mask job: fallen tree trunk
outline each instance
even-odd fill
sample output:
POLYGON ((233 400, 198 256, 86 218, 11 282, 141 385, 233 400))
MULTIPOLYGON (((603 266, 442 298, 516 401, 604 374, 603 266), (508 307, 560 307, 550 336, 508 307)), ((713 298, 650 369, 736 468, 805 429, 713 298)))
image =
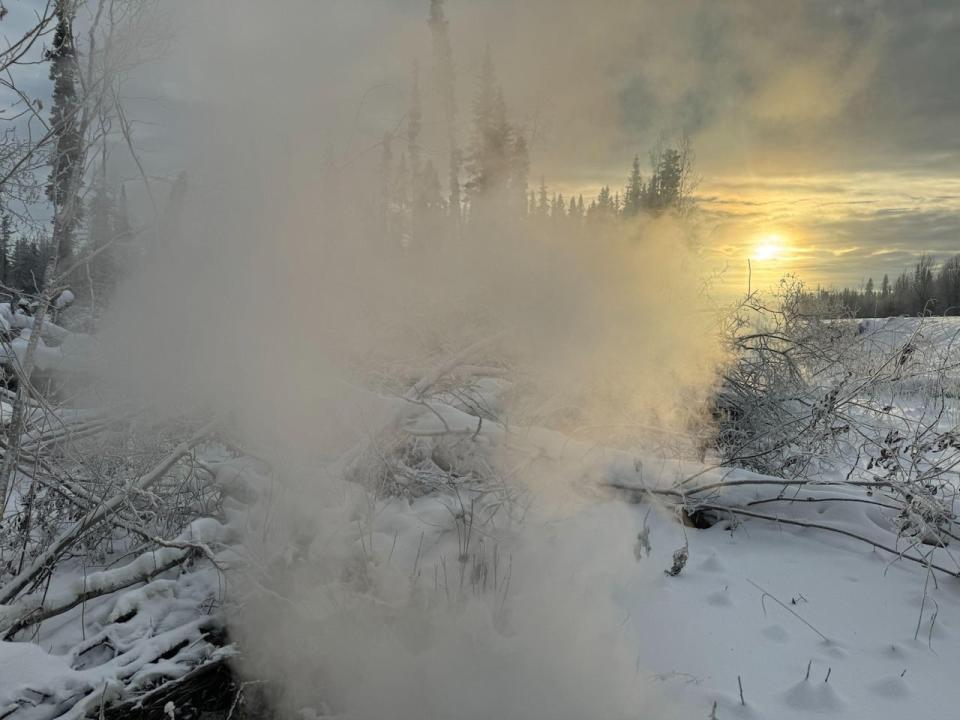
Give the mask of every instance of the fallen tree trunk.
POLYGON ((0 606, 0 630, 5 640, 12 640, 20 630, 66 612, 84 602, 148 581, 186 561, 192 555, 192 551, 163 548, 157 552, 146 553, 132 563, 117 570, 93 574, 84 579, 84 588, 78 591, 61 593, 52 596, 41 592, 21 598, 15 605, 0 606), (142 560, 154 555, 152 567, 141 568, 142 560))

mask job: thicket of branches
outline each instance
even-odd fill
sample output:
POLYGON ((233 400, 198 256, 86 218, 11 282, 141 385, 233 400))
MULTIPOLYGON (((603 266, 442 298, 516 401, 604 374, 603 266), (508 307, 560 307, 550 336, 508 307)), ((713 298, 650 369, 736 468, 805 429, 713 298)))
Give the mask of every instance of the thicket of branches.
POLYGON ((672 493, 692 518, 751 517, 837 532, 889 551, 894 559, 903 558, 958 576, 960 568, 946 552, 947 565, 939 564, 933 554, 960 537, 954 510, 960 464, 960 438, 953 420, 960 394, 960 361, 955 354, 960 328, 945 319, 921 318, 856 322, 844 308, 833 305, 814 306, 801 284, 785 279, 776 298, 749 294, 730 317, 728 332, 732 361, 724 373, 713 411, 716 422, 710 445, 718 453, 720 466, 744 468, 761 474, 749 479, 715 483, 688 481, 672 493), (860 503, 889 511, 890 544, 867 535, 784 511, 804 507, 804 503, 860 503))
MULTIPOLYGON (((91 309, 103 307, 138 233, 125 212, 125 191, 111 182, 107 162, 111 152, 136 152, 123 101, 126 75, 150 47, 151 0, 53 0, 39 6, 30 23, 0 51, 0 88, 8 102, 0 121, 5 126, 0 140, 0 338, 3 362, 0 396, 0 638, 30 640, 44 623, 122 590, 153 583, 150 593, 170 582, 156 577, 206 556, 228 533, 216 519, 223 494, 217 468, 196 459, 196 447, 212 442, 209 428, 195 433, 197 419, 155 424, 137 408, 114 408, 112 412, 77 407, 48 380, 64 347, 78 340, 77 321, 59 321, 73 298, 91 309), (52 90, 50 107, 16 82, 40 62, 48 64, 52 90), (53 582, 57 573, 66 573, 64 582, 53 582)), ((156 624, 161 617, 145 610, 146 594, 125 596, 83 628, 90 631, 71 656, 72 668, 103 666, 106 673, 100 686, 77 685, 49 695, 25 696, 0 709, 1 717, 79 717, 134 694, 141 695, 173 678, 156 664, 169 661, 184 671, 202 664, 221 642, 222 626, 201 607, 210 598, 200 592, 193 621, 156 624)))

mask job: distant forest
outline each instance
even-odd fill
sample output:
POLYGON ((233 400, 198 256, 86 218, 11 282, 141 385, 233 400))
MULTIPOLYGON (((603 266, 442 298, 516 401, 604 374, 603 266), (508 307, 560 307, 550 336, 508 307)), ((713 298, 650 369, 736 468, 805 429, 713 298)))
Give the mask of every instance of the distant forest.
POLYGON ((489 50, 484 57, 471 109, 470 139, 465 148, 460 147, 451 75, 453 71, 442 1, 434 0, 431 6, 431 28, 434 33, 436 71, 446 113, 448 156, 445 184, 432 159, 423 160, 421 144, 422 115, 419 68, 414 64, 405 123, 400 132, 386 133, 381 142, 378 226, 370 229, 399 247, 414 249, 436 235, 469 233, 474 220, 486 221, 495 216, 545 225, 554 232, 571 230, 645 214, 656 215, 666 212, 687 213, 693 206, 692 194, 697 182, 693 172, 693 151, 686 135, 673 144, 663 139, 649 152, 650 173, 643 177, 639 155, 634 157, 621 192, 606 185, 586 204, 582 194, 564 196, 562 192, 552 192, 543 178, 531 189, 529 181, 528 130, 511 121, 489 50))
POLYGON ((911 270, 904 270, 892 283, 885 273, 878 287, 871 276, 862 289, 844 289, 838 290, 818 289, 810 294, 812 299, 823 302, 828 307, 838 308, 857 317, 886 317, 902 315, 960 315, 960 253, 939 262, 934 256, 924 254, 911 270))
MULTIPOLYGON (((430 0, 429 26, 432 39, 432 84, 439 97, 439 118, 425 118, 421 100, 422 84, 419 66, 413 62, 404 121, 380 140, 379 183, 370 186, 370 233, 387 241, 387 245, 409 252, 429 246, 440 238, 482 234, 490 217, 509 219, 529 228, 555 234, 586 235, 589 228, 645 214, 686 213, 693 206, 693 154, 688 138, 662 139, 649 152, 649 170, 642 174, 640 156, 634 156, 621 189, 603 186, 593 200, 550 190, 544 178, 535 184, 529 182, 531 130, 512 120, 491 52, 485 53, 469 109, 468 124, 461 125, 456 93, 455 65, 443 0, 430 0), (445 151, 428 156, 423 146, 425 120, 443 128, 445 151)), ((55 253, 60 267, 69 267, 82 257, 81 267, 69 277, 80 303, 108 303, 118 277, 142 250, 134 240, 139 233, 128 212, 125 187, 108 179, 106 139, 101 137, 101 157, 89 162, 93 177, 77 179, 78 201, 69 223, 63 225, 56 243, 47 227, 30 217, 19 217, 0 199, 0 290, 6 294, 37 294, 44 288, 48 262, 55 253)), ((67 191, 66 180, 78 142, 75 122, 78 88, 75 49, 69 41, 70 17, 62 17, 51 49, 46 54, 53 83, 51 122, 57 130, 49 175, 44 188, 30 186, 29 200, 39 207, 44 194, 54 208, 67 191)), ((31 179, 39 185, 39 167, 31 179)))

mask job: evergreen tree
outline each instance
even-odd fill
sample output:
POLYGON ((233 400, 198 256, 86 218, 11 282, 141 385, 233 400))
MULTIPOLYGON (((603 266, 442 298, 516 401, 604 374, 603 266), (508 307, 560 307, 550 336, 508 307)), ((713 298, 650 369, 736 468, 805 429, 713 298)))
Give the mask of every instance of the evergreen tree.
POLYGON ((6 285, 10 285, 10 266, 13 237, 12 236, 12 218, 8 212, 3 212, 0 218, 0 283, 6 285))
POLYGON ((480 194, 486 190, 491 181, 490 154, 490 143, 494 119, 494 106, 497 100, 496 81, 489 46, 485 52, 473 105, 474 138, 467 164, 470 177, 466 186, 474 194, 480 194))
POLYGON ((668 147, 659 147, 651 153, 651 163, 654 169, 645 194, 645 206, 654 213, 658 213, 668 209, 679 209, 682 199, 682 184, 684 171, 682 154, 676 149, 668 147))
POLYGON ((602 186, 595 201, 591 205, 591 209, 588 213, 588 218, 592 221, 607 221, 613 218, 616 214, 613 199, 611 195, 609 186, 602 186))
POLYGON ((511 154, 510 195, 511 200, 516 198, 522 214, 526 215, 526 206, 525 199, 527 194, 529 179, 529 159, 526 139, 522 133, 516 133, 511 154))
POLYGON ((30 293, 36 293, 41 289, 45 264, 45 253, 40 246, 40 241, 29 241, 21 236, 16 242, 10 269, 11 278, 11 285, 20 290, 30 293))
POLYGON ((555 220, 561 221, 566 218, 566 207, 564 198, 562 193, 554 196, 553 204, 551 214, 551 218, 555 220))
POLYGON ((448 175, 449 207, 459 226, 461 207, 461 197, 460 178, 461 154, 458 147, 456 121, 457 112, 455 90, 455 67, 449 35, 449 23, 444 12, 444 0, 431 0, 428 23, 431 33, 433 52, 435 82, 442 105, 449 149, 448 175))
POLYGON ((424 196, 424 188, 422 184, 423 174, 420 157, 420 136, 422 125, 422 115, 419 82, 419 65, 414 61, 412 77, 410 99, 410 106, 407 118, 407 156, 409 160, 408 172, 410 185, 409 190, 409 217, 404 221, 409 230, 409 243, 417 243, 422 233, 423 215, 426 209, 426 200, 424 196))
POLYGON ((420 136, 422 125, 422 114, 419 81, 419 64, 415 61, 413 67, 412 82, 410 100, 410 106, 407 121, 407 132, 409 167, 410 172, 413 177, 419 176, 420 170, 420 136))
POLYGON ((539 198, 537 206, 537 215, 541 217, 546 217, 549 213, 548 188, 542 175, 541 177, 539 191, 539 198))
POLYGON ((945 314, 956 315, 960 314, 960 255, 956 255, 944 262, 940 270, 937 281, 940 308, 945 314))
POLYGON ((600 209, 612 211, 613 202, 610 193, 609 186, 603 186, 599 192, 597 200, 597 204, 600 209))
POLYGON ((92 304, 96 302, 103 304, 111 295, 116 283, 115 243, 116 239, 114 235, 116 211, 108 185, 105 160, 101 168, 90 204, 87 237, 88 250, 96 254, 88 262, 89 282, 93 285, 90 289, 92 304))
POLYGON ((863 311, 874 317, 877 313, 878 302, 875 295, 873 278, 869 277, 864 290, 864 304, 863 311))
MULTIPOLYGON (((79 195, 79 169, 82 141, 79 124, 79 101, 77 93, 77 53, 73 36, 74 5, 71 0, 57 0, 55 10, 57 21, 52 48, 47 51, 46 57, 51 63, 49 76, 53 83, 51 126, 55 141, 52 159, 52 167, 46 191, 56 214, 69 200, 68 195, 72 192, 79 195), (71 190, 71 177, 74 186, 71 190)), ((62 227, 59 241, 58 258, 61 266, 67 265, 73 253, 76 231, 82 219, 82 208, 77 205, 70 222, 62 227)))
POLYGON ((916 304, 912 311, 919 313, 930 310, 935 311, 936 300, 934 296, 933 257, 927 254, 923 254, 917 264, 914 273, 913 288, 916 304))
POLYGON ((390 236, 391 230, 391 218, 393 195, 393 186, 394 182, 393 171, 392 137, 389 132, 384 135, 382 142, 380 166, 380 195, 379 204, 381 231, 385 238, 390 236))
POLYGON ((478 88, 474 103, 474 138, 468 163, 469 179, 467 185, 471 195, 471 205, 481 198, 486 202, 508 203, 511 170, 514 163, 514 133, 507 119, 506 106, 501 88, 497 83, 489 48, 485 53, 478 84, 478 88))
POLYGON ((635 155, 625 191, 624 198, 623 212, 625 216, 634 216, 641 210, 644 192, 640 170, 639 156, 635 155))
POLYGON ((10 262, 9 279, 9 285, 19 290, 24 290, 23 278, 27 244, 26 239, 21 236, 17 238, 14 246, 10 262))

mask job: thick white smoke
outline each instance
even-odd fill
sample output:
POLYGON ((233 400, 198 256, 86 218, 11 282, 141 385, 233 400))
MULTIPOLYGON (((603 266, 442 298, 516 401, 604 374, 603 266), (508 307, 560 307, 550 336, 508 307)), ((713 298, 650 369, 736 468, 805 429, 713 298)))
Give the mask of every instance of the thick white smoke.
MULTIPOLYGON (((712 317, 702 309, 697 257, 686 222, 669 216, 601 227, 587 242, 497 215, 475 222, 462 237, 440 228, 420 234, 417 247, 405 251, 373 233, 378 184, 376 139, 404 124, 405 89, 378 87, 378 78, 417 55, 430 68, 426 24, 392 26, 382 18, 397 18, 385 4, 211 2, 184 6, 173 59, 155 73, 181 116, 171 142, 188 181, 179 217, 167 216, 140 269, 121 290, 103 340, 111 388, 172 412, 195 406, 214 409, 231 422, 241 440, 272 464, 282 488, 267 531, 251 533, 250 552, 270 567, 292 542, 308 559, 260 579, 273 594, 253 595, 237 610, 234 632, 246 651, 246 668, 283 686, 282 709, 325 704, 359 718, 562 718, 642 716, 651 695, 636 679, 635 655, 619 630, 622 619, 607 591, 610 579, 640 572, 631 555, 638 524, 630 511, 582 502, 551 513, 550 495, 567 493, 581 470, 558 463, 528 473, 494 452, 488 460, 519 489, 535 487, 532 511, 498 539, 497 591, 447 606, 435 601, 453 583, 449 533, 437 532, 423 548, 416 522, 430 504, 403 511, 396 501, 377 501, 329 471, 332 462, 369 437, 389 410, 381 377, 414 378, 457 350, 486 337, 496 337, 477 361, 510 368, 514 383, 504 409, 514 428, 543 424, 583 441, 621 447, 644 438, 650 427, 678 431, 699 414, 722 356, 712 317), (343 37, 363 38, 358 50, 343 37), (355 571, 359 551, 367 569, 355 571)), ((442 124, 425 88, 425 152, 443 165, 442 124)), ((598 31, 583 57, 601 67, 602 37, 598 31)), ((509 94, 523 111, 523 91, 505 66, 509 94)), ((550 148, 534 146, 533 166, 551 166, 550 148)), ((499 35, 499 43, 522 43, 519 25, 499 35)), ((511 44, 503 53, 514 63, 525 54, 511 44)))

